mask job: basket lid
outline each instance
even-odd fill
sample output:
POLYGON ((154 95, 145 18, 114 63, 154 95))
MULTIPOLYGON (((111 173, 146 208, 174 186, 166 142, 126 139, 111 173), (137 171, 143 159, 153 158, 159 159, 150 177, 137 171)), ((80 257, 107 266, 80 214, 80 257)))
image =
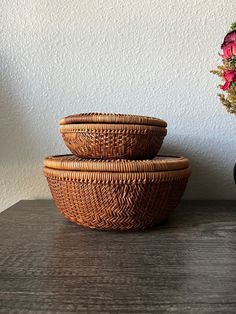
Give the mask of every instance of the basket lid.
POLYGON ((188 159, 181 156, 174 156, 160 155, 151 160, 131 160, 119 159, 115 160, 89 159, 83 159, 71 154, 63 155, 50 156, 44 159, 44 166, 48 168, 58 169, 63 170, 86 171, 99 172, 155 172, 162 171, 180 170, 188 168, 190 164, 188 159))
POLYGON ((66 117, 65 117, 59 121, 60 126, 61 125, 70 124, 91 123, 107 123, 128 124, 134 124, 149 125, 165 127, 167 126, 167 123, 163 120, 157 118, 135 115, 125 114, 121 114, 99 113, 82 113, 80 114, 71 115, 66 117))

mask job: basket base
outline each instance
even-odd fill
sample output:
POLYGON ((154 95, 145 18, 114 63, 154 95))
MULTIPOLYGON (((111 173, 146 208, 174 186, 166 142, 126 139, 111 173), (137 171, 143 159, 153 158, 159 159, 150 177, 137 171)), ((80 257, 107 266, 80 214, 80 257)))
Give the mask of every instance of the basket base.
POLYGON ((94 230, 107 231, 107 232, 112 231, 126 231, 130 232, 139 231, 145 230, 156 226, 159 226, 167 222, 169 217, 169 215, 161 220, 159 221, 153 222, 152 224, 139 226, 130 226, 126 227, 118 226, 109 226, 107 227, 103 225, 103 226, 94 225, 83 223, 81 223, 75 220, 69 216, 65 215, 64 213, 60 211, 63 216, 69 221, 76 224, 77 225, 82 227, 87 228, 94 230))

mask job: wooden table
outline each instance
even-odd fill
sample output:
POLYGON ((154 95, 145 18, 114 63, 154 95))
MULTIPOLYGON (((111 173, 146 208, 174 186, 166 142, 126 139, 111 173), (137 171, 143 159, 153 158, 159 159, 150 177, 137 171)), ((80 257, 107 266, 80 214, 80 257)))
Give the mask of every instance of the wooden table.
POLYGON ((190 313, 202 314, 207 313, 236 313, 236 201, 187 201, 182 203, 166 224, 141 232, 113 232, 95 231, 78 226, 65 220, 56 209, 52 201, 22 201, 0 214, 0 313, 30 313, 34 314, 45 313, 190 313))

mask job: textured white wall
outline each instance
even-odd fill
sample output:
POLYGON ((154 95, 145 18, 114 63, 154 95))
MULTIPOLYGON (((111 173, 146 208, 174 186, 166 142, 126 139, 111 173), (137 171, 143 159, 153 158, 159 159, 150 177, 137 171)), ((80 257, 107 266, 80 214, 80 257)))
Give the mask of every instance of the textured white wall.
POLYGON ((0 49, 0 152, 1 156, 0 173, 0 210, 21 199, 48 198, 49 194, 46 182, 42 175, 42 160, 45 155, 67 152, 58 131, 57 121, 63 116, 74 113, 94 111, 103 112, 119 112, 139 114, 161 117, 169 123, 168 134, 161 152, 184 155, 192 160, 193 173, 185 197, 189 199, 236 199, 236 190, 232 176, 232 169, 236 159, 236 117, 229 114, 222 108, 216 96, 218 79, 207 72, 221 61, 217 55, 220 43, 231 22, 236 20, 236 2, 231 0, 107 0, 1 0, 0 25, 1 36, 0 49))

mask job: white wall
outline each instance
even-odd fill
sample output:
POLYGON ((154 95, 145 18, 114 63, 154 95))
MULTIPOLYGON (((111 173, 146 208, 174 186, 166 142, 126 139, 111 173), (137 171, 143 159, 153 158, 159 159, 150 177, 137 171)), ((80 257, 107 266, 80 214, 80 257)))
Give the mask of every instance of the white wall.
POLYGON ((139 114, 161 117, 169 123, 168 134, 161 152, 184 155, 192 160, 193 174, 184 198, 191 199, 236 199, 236 190, 232 176, 232 169, 236 159, 236 117, 229 114, 222 108, 216 96, 219 80, 207 72, 219 63, 220 59, 217 55, 221 41, 230 24, 236 19, 236 2, 231 0, 96 0, 1 0, 0 23, 0 71, 1 75, 0 84, 0 205, 1 210, 21 199, 48 198, 49 194, 46 182, 42 175, 42 160, 45 155, 67 152, 58 131, 57 121, 63 116, 74 113, 94 111, 101 112, 119 112, 139 114))

